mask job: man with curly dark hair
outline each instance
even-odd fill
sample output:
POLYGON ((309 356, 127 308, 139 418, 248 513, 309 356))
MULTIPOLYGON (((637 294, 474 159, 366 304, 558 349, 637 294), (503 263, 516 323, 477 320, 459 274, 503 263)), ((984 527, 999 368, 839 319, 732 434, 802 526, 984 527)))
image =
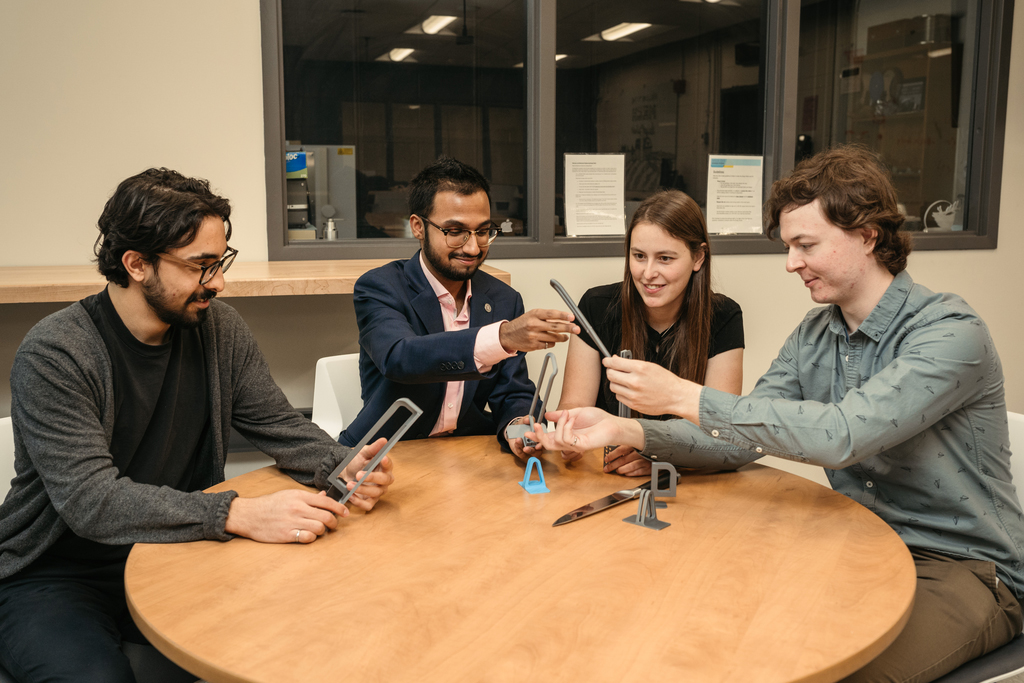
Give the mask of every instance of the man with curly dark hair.
POLYGON ((889 174, 879 158, 861 146, 842 146, 800 163, 789 177, 774 183, 766 208, 766 235, 780 237, 788 252, 786 270, 799 276, 815 302, 825 305, 808 313, 749 395, 739 397, 690 382, 671 395, 660 389, 664 371, 654 365, 618 358, 604 359, 612 387, 621 402, 642 413, 669 412, 686 419, 669 422, 621 419, 591 408, 547 414, 560 422, 558 431, 541 436, 545 448, 587 450, 610 444, 627 444, 653 460, 665 460, 680 466, 739 466, 768 454, 822 466, 833 488, 872 510, 903 538, 914 559, 918 578, 913 610, 903 631, 878 658, 845 680, 929 682, 1013 639, 1022 629, 1020 598, 1024 593, 1024 515, 1010 476, 1007 416, 1001 363, 986 324, 959 295, 935 293, 913 281, 906 269, 911 240, 899 230, 903 221, 889 174))
MULTIPOLYGON (((206 493, 202 490, 223 480, 229 433, 233 426, 301 483, 326 489, 328 476, 350 452, 293 409, 275 383, 249 329, 231 307, 214 299, 237 252, 226 244, 231 234, 229 201, 212 193, 207 181, 187 177, 167 169, 151 169, 123 181, 103 209, 96 249, 99 270, 109 279, 105 289, 44 319, 29 332, 15 356, 11 377, 16 476, 0 509, 0 663, 20 681, 134 682, 121 641, 146 644, 127 611, 123 581, 125 563, 133 544, 230 539, 237 535, 271 543, 311 543, 348 515, 347 509, 327 495, 296 489, 248 499, 233 492, 206 493)), ((384 443, 383 439, 359 452, 343 475, 350 485, 362 475, 367 483, 349 500, 368 511, 392 481, 389 462, 379 472, 359 473, 384 443)))

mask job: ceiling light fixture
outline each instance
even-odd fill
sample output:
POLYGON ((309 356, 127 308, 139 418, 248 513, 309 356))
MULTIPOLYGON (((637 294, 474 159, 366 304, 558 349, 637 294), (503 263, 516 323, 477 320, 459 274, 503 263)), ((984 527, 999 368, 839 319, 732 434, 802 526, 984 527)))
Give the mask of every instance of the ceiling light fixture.
POLYGON ((395 48, 377 58, 377 61, 382 61, 401 62, 410 56, 414 51, 414 49, 408 48, 395 48))
POLYGON ((435 35, 457 19, 457 16, 441 15, 432 15, 425 20, 419 25, 423 33, 431 35, 435 35))
POLYGON ((617 41, 639 31, 650 28, 652 24, 646 23, 620 23, 620 24, 600 32, 599 36, 602 40, 609 41, 617 41))

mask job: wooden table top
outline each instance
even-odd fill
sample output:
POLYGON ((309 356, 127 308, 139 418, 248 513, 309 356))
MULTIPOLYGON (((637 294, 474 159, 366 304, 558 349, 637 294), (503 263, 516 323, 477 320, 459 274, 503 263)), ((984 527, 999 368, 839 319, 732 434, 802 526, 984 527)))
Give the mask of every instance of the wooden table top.
MULTIPOLYGON (((235 262, 226 276, 226 285, 221 297, 239 297, 338 294, 351 294, 356 280, 367 271, 388 263, 392 259, 356 259, 347 260, 245 262, 235 262)), ((105 280, 93 265, 75 266, 36 266, 0 267, 0 303, 72 302, 94 294, 104 286, 105 280)), ((484 264, 480 269, 511 285, 510 273, 484 264)))
MULTIPOLYGON (((636 481, 601 473, 595 454, 568 468, 556 452, 542 460, 549 493, 529 495, 519 485, 525 464, 500 452, 493 436, 403 441, 393 451, 397 482, 369 515, 356 510, 334 531, 310 545, 270 545, 239 538, 231 541, 134 546, 125 571, 129 609, 146 637, 171 659, 210 682, 433 681, 745 681, 836 681, 881 653, 902 629, 913 601, 915 569, 904 543, 877 516, 840 494, 784 471, 754 465, 739 472, 683 476, 676 496, 657 515, 672 526, 657 532, 620 521, 637 510, 634 501, 555 529, 550 524, 564 513, 636 481)), ((254 496, 299 485, 271 466, 215 487, 254 496)))

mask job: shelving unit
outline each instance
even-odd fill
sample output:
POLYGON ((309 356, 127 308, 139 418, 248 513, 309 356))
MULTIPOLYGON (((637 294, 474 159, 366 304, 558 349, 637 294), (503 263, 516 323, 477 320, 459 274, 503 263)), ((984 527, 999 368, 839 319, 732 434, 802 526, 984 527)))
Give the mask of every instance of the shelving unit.
POLYGON ((926 43, 867 53, 860 65, 860 71, 865 87, 847 99, 847 141, 861 143, 880 153, 890 169, 899 197, 910 217, 923 217, 923 213, 932 202, 942 199, 952 202, 957 142, 956 118, 959 105, 959 46, 948 41, 926 43))

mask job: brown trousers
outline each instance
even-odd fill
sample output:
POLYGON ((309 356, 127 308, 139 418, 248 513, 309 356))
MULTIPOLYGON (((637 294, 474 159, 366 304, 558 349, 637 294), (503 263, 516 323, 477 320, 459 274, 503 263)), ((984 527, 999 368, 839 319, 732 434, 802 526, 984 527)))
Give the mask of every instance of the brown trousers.
POLYGON ((842 683, 928 683, 950 672, 967 662, 991 651, 1008 642, 1022 631, 1022 607, 1006 585, 996 577, 995 565, 989 561, 959 560, 923 550, 912 550, 918 576, 914 605, 907 625, 892 644, 868 665, 846 678, 842 683))

